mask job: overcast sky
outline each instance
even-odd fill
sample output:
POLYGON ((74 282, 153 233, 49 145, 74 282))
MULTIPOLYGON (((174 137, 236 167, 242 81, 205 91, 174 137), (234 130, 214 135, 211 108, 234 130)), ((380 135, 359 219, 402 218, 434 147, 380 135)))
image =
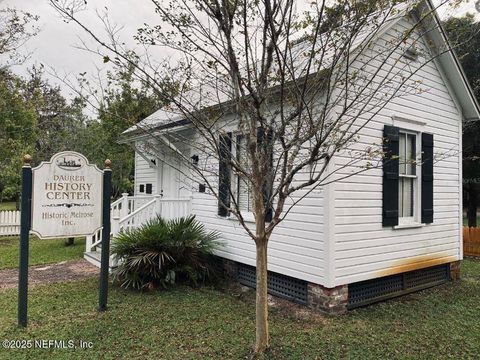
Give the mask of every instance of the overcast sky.
MULTIPOLYGON (((76 47, 81 46, 81 39, 89 43, 92 48, 97 48, 96 44, 75 24, 64 22, 49 4, 48 0, 5 0, 1 3, 1 7, 11 7, 27 11, 40 17, 38 24, 40 28, 39 34, 27 42, 24 51, 33 52, 27 64, 14 67, 14 71, 22 75, 26 73, 26 68, 36 64, 43 64, 47 68, 54 68, 60 74, 69 74, 73 76, 83 72, 94 75, 98 69, 106 69, 101 57, 76 47)), ((89 27, 97 31, 102 31, 103 27, 94 9, 100 12, 108 11, 109 16, 114 23, 122 26, 122 38, 131 41, 131 46, 135 45, 132 38, 138 28, 145 23, 154 24, 157 18, 149 1, 142 1, 143 5, 139 5, 140 1, 126 0, 88 0, 89 10, 82 13, 82 18, 89 27)), ((50 77, 50 81, 60 83, 55 78, 50 77)))
MULTIPOLYGON (((84 72, 92 75, 97 72, 96 68, 106 69, 102 59, 97 55, 75 48, 80 42, 79 37, 85 40, 89 37, 79 29, 76 25, 63 22, 49 4, 48 0, 4 0, 0 6, 9 7, 25 10, 40 16, 39 24, 41 29, 40 33, 26 44, 26 50, 33 52, 28 66, 42 63, 47 67, 51 67, 61 74, 68 74, 72 76, 84 72)), ((100 31, 103 27, 92 9, 96 8, 100 11, 107 9, 110 17, 115 23, 123 26, 122 39, 132 39, 137 29, 145 23, 154 24, 159 21, 150 2, 146 0, 88 0, 89 11, 83 14, 83 18, 91 28, 100 31)), ((467 12, 476 13, 474 0, 470 0, 467 4, 462 5, 460 9, 456 10, 456 15, 463 15, 467 12)), ((13 70, 20 74, 25 74, 25 64, 21 67, 17 67, 13 70)), ((57 79, 51 77, 51 82, 59 83, 57 79)), ((66 95, 70 92, 65 89, 66 95)), ((162 57, 162 52, 157 55, 162 57)), ((131 46, 135 45, 132 40, 131 46)))

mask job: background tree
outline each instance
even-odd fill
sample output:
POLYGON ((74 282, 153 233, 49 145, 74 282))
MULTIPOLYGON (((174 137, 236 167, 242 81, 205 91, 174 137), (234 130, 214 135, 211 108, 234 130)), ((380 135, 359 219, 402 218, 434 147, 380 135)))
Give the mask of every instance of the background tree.
POLYGON ((58 86, 52 86, 43 78, 43 72, 36 68, 32 68, 30 78, 25 79, 12 73, 7 69, 0 72, 0 86, 3 95, 0 104, 1 119, 0 124, 0 185, 2 200, 17 200, 20 192, 21 154, 32 153, 36 162, 48 160, 57 152, 67 150, 80 150, 84 147, 80 140, 85 129, 86 118, 83 112, 84 104, 79 98, 67 101, 58 86))
POLYGON ((22 165, 21 154, 33 152, 33 145, 36 135, 36 115, 34 110, 30 103, 25 100, 22 93, 23 84, 21 80, 6 70, 0 71, 0 201, 5 200, 13 200, 17 201, 19 197, 20 171, 22 165))
POLYGON ((152 56, 137 54, 138 62, 131 62, 130 52, 113 27, 107 26, 107 36, 103 38, 79 19, 76 11, 86 7, 84 0, 50 0, 51 5, 68 21, 74 22, 88 33, 101 47, 95 51, 119 68, 134 66, 134 76, 146 84, 156 93, 169 96, 163 78, 179 84, 179 94, 168 99, 170 104, 162 113, 162 122, 186 119, 195 131, 195 136, 179 132, 158 133, 141 124, 137 127, 163 145, 152 151, 159 153, 166 151, 171 143, 184 143, 199 155, 199 163, 192 163, 190 157, 171 149, 175 156, 170 164, 192 180, 206 184, 210 194, 218 199, 220 216, 235 216, 256 245, 256 352, 263 352, 269 345, 267 289, 267 250, 271 234, 298 202, 320 187, 342 178, 336 174, 343 168, 351 167, 358 173, 380 165, 383 159, 381 141, 369 147, 357 146, 359 131, 394 98, 424 91, 416 74, 424 65, 449 49, 438 49, 434 53, 417 45, 417 40, 437 26, 424 2, 408 2, 398 7, 392 1, 335 1, 329 6, 324 2, 313 2, 307 12, 298 12, 294 0, 229 1, 225 0, 183 0, 172 2, 150 1, 159 17, 158 23, 140 29, 136 40, 146 47, 160 47, 173 52, 175 61, 156 61, 152 56), (371 41, 398 11, 413 12, 409 28, 382 44, 371 41), (238 206, 236 184, 232 179, 240 179, 251 192, 253 201, 254 226, 245 221, 245 210, 238 206), (337 167, 330 166, 330 161, 339 151, 350 156, 348 163, 337 167), (412 63, 403 57, 405 51, 413 49, 418 55, 418 61, 412 63), (232 156, 232 148, 238 149, 239 156, 232 156))
MULTIPOLYGON (((124 192, 131 192, 133 188, 134 166, 134 150, 126 144, 119 144, 120 135, 126 130, 151 114, 165 104, 161 97, 154 93, 152 89, 134 77, 134 65, 111 71, 107 74, 107 83, 104 90, 100 95, 96 95, 99 104, 95 104, 97 112, 97 118, 88 122, 82 141, 84 145, 82 152, 93 162, 102 165, 106 157, 112 160, 112 189, 114 197, 118 197, 124 192)), ((83 81, 82 85, 85 89, 88 85, 83 81)))
POLYGON ((85 128, 85 123, 87 119, 83 112, 85 105, 80 98, 74 98, 70 101, 65 98, 59 86, 53 86, 45 79, 43 67, 34 67, 29 71, 30 75, 25 82, 24 98, 33 106, 37 119, 36 127, 37 131, 35 142, 35 158, 39 161, 47 161, 57 152, 76 149, 80 149, 79 135, 85 128))
MULTIPOLYGON (((476 21, 474 15, 466 15, 465 17, 459 18, 452 17, 445 22, 445 28, 460 60, 466 75, 474 91, 476 98, 480 103, 480 22, 476 21)), ((464 203, 467 208, 467 212, 468 226, 477 227, 477 213, 480 184, 480 122, 476 119, 473 121, 467 119, 463 125, 463 169, 464 191, 464 203)))
POLYGON ((28 39, 36 34, 37 30, 34 24, 39 18, 31 14, 9 8, 2 8, 0 12, 0 131, 0 201, 5 198, 18 200, 18 186, 20 179, 20 154, 31 149, 31 142, 34 138, 36 117, 31 105, 26 102, 23 96, 23 81, 8 70, 9 66, 23 62, 29 56, 19 51, 28 39))
MULTIPOLYGON (((29 54, 25 54, 22 50, 23 45, 33 36, 38 32, 38 28, 35 24, 39 17, 30 13, 10 8, 0 9, 0 68, 4 70, 5 68, 15 64, 21 64, 28 58, 29 54)), ((0 4, 4 3, 0 0, 0 4)))

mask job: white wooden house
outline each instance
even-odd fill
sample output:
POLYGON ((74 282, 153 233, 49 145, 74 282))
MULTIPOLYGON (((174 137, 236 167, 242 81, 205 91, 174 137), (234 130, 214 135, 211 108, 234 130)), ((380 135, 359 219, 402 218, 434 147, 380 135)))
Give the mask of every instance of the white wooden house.
MULTIPOLYGON (((442 283, 457 276, 462 253, 462 121, 480 119, 480 110, 454 52, 449 51, 424 66, 416 75, 430 90, 394 99, 378 113, 368 125, 360 131, 360 147, 388 138, 388 150, 391 154, 418 160, 418 165, 390 162, 382 168, 376 168, 329 184, 312 192, 297 205, 273 233, 269 245, 269 284, 271 292, 328 311, 336 312, 407 292, 442 283), (448 154, 432 161, 436 154, 448 154)), ((234 217, 219 215, 217 198, 207 193, 202 183, 186 186, 181 170, 168 165, 175 162, 175 151, 195 157, 195 148, 182 144, 170 144, 166 134, 182 132, 184 138, 190 136, 193 143, 198 138, 186 119, 174 118, 164 110, 159 110, 141 123, 149 128, 149 134, 134 127, 125 132, 123 141, 135 146, 135 191, 133 196, 125 196, 113 204, 113 233, 140 224, 157 213, 168 218, 192 213, 209 229, 220 231, 225 245, 217 254, 226 260, 243 284, 254 285, 255 245, 234 217), (156 154, 149 151, 149 142, 156 142, 156 148, 163 147, 176 150, 156 154)), ((409 17, 404 13, 389 22, 375 40, 380 42, 409 27, 409 17)), ((440 27, 420 37, 417 45, 428 51, 433 47, 447 46, 446 37, 440 27)), ((248 192, 239 191, 239 201, 248 215, 248 192)), ((346 160, 346 154, 340 153, 332 161, 334 166, 341 166, 346 160)), ((92 252, 99 243, 92 237, 87 243, 87 253, 92 252)), ((341 171, 347 172, 351 170, 347 167, 341 171)))

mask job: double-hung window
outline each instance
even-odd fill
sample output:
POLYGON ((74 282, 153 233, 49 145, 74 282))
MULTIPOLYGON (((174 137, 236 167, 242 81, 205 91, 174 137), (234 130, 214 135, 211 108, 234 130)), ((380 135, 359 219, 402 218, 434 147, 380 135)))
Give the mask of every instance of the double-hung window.
POLYGON ((405 228, 433 223, 434 212, 433 203, 434 194, 433 190, 434 170, 434 134, 412 130, 405 130, 395 126, 385 125, 383 132, 383 148, 384 152, 382 194, 382 226, 399 226, 405 228))
POLYGON ((417 134, 412 132, 408 132, 400 130, 399 137, 399 175, 398 190, 399 210, 398 214, 399 218, 399 223, 414 223, 417 217, 418 182, 416 158, 417 138, 417 134))
MULTIPOLYGON (((241 133, 235 136, 230 132, 219 137, 219 190, 218 215, 222 217, 229 217, 228 209, 234 206, 230 200, 234 199, 245 221, 254 221, 253 208, 253 191, 251 181, 248 176, 251 172, 251 163, 247 152, 246 139, 241 133), (236 171, 235 167, 229 166, 229 162, 233 157, 245 172, 236 171)), ((260 129, 257 135, 258 143, 261 144, 265 141, 269 141, 272 138, 268 132, 266 137, 260 129)), ((263 190, 264 201, 266 205, 269 194, 271 190, 269 185, 265 184, 263 190)), ((268 223, 272 218, 272 210, 271 205, 265 214, 265 219, 268 223)), ((271 158, 269 161, 271 167, 273 160, 271 158)))

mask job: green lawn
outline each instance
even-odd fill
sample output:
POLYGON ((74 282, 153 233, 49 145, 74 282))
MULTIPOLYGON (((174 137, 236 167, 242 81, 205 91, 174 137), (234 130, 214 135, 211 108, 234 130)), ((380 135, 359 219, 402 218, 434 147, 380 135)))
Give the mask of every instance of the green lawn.
POLYGON ((16 203, 14 202, 0 202, 0 211, 9 210, 16 210, 16 203))
MULTIPOLYGON (((85 239, 75 239, 75 245, 66 247, 64 244, 64 239, 40 240, 38 238, 31 236, 30 238, 29 255, 29 265, 35 265, 62 262, 61 261, 78 259, 82 258, 85 250, 85 239)), ((0 237, 0 269, 11 268, 18 267, 19 257, 19 237, 0 237)))
MULTIPOLYGON (((466 226, 468 225, 468 220, 466 216, 463 219, 463 225, 466 226)), ((477 216, 477 225, 480 226, 480 216, 477 216)))
MULTIPOLYGON (((55 349, 6 350, 0 351, 0 359, 46 359, 244 359, 249 357, 250 348, 254 340, 254 309, 251 295, 240 295, 207 288, 196 290, 185 287, 145 294, 126 291, 116 288, 110 288, 109 311, 98 314, 95 309, 97 301, 97 279, 34 288, 29 293, 29 329, 16 329, 16 290, 3 291, 0 298, 0 339, 21 340, 45 339, 56 340, 93 341, 93 349, 55 349)), ((480 261, 465 260, 462 265, 462 280, 401 298, 354 311, 340 317, 303 316, 295 315, 293 309, 273 309, 270 316, 272 348, 266 359, 476 359, 480 353, 480 261)))

